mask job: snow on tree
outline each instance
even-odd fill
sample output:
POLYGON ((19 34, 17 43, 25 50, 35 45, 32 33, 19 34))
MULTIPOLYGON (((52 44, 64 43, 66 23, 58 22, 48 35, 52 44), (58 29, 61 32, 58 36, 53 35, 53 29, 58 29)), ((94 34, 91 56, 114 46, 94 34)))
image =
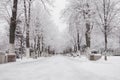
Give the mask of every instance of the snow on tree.
MULTIPOLYGON (((95 3, 96 8, 96 12, 98 17, 96 17, 96 22, 97 24, 100 28, 104 35, 104 39, 105 51, 106 52, 108 48, 108 37, 111 33, 112 30, 116 27, 117 27, 117 24, 118 26, 120 22, 119 21, 119 17, 117 16, 120 16, 119 14, 120 10, 119 4, 120 2, 117 0, 116 1, 112 0, 98 0, 100 1, 97 0, 95 3), (98 3, 100 4, 97 4, 98 3)), ((107 60, 107 56, 105 53, 105 60, 107 60)))
POLYGON ((74 50, 80 50, 81 48, 81 41, 83 45, 84 44, 86 43, 86 47, 89 47, 90 48, 91 39, 91 35, 90 35, 92 30, 94 21, 92 19, 94 15, 94 10, 92 6, 91 0, 87 1, 89 0, 70 0, 69 3, 69 4, 65 10, 64 10, 63 14, 65 17, 67 21, 69 28, 69 30, 71 34, 73 39, 72 41, 74 44, 73 43, 74 47, 74 50))

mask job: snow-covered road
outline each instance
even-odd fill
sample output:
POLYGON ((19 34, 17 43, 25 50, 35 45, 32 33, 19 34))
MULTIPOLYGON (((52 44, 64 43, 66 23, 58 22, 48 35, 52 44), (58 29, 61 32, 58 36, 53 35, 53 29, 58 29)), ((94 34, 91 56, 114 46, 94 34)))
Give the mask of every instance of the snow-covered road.
POLYGON ((57 55, 57 56, 50 57, 46 58, 42 58, 35 60, 29 59, 31 60, 24 60, 20 61, 20 60, 14 63, 12 63, 4 64, 0 65, 0 80, 120 80, 120 58, 118 57, 110 57, 108 61, 107 62, 101 59, 101 60, 95 62, 93 61, 88 61, 85 57, 79 58, 74 58, 57 55))

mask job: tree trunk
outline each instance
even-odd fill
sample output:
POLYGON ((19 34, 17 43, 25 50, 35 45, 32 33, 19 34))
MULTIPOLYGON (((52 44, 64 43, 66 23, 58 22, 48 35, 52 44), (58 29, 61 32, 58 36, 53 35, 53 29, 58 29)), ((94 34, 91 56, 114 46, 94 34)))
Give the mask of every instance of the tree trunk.
POLYGON ((105 35, 104 39, 105 37, 105 51, 107 51, 107 41, 108 43, 107 38, 107 33, 105 31, 104 37, 105 35))
POLYGON ((15 54, 15 49, 14 45, 15 39, 15 32, 17 24, 16 18, 17 16, 17 6, 18 0, 14 0, 13 3, 12 15, 10 25, 10 32, 9 41, 10 45, 9 46, 9 54, 15 54))
POLYGON ((40 37, 38 36, 37 44, 38 56, 39 58, 41 54, 40 47, 40 37))
POLYGON ((119 49, 120 47, 120 35, 119 37, 119 49))
POLYGON ((12 15, 10 23, 10 30, 9 43, 9 54, 7 56, 7 62, 12 62, 16 61, 15 47, 14 45, 15 41, 15 32, 17 24, 17 19, 16 21, 17 13, 17 8, 18 0, 14 0, 13 2, 12 15))
POLYGON ((30 47, 29 36, 30 26, 31 14, 31 0, 29 0, 29 4, 28 15, 28 20, 26 32, 26 47, 29 48, 30 47))
POLYGON ((78 52, 80 49, 80 42, 79 31, 77 34, 77 46, 78 44, 77 48, 78 46, 78 52))
POLYGON ((107 60, 107 26, 108 28, 107 24, 108 20, 107 22, 107 15, 108 15, 106 7, 106 0, 103 0, 103 5, 104 17, 104 34, 105 46, 105 55, 104 59, 107 60))
POLYGON ((108 41, 107 38, 107 34, 106 29, 107 31, 107 26, 105 26, 105 31, 104 35, 105 41, 105 60, 107 60, 107 47, 108 49, 107 45, 108 41))
POLYGON ((22 59, 24 51, 23 50, 23 35, 21 35, 20 44, 21 48, 21 52, 20 56, 21 58, 22 59))
POLYGON ((42 52, 44 52, 44 45, 43 38, 43 34, 42 37, 42 41, 41 39, 42 43, 42 52))
POLYGON ((86 23, 86 29, 87 29, 85 34, 86 38, 86 46, 90 48, 90 41, 91 43, 90 38, 90 24, 88 23, 86 23))
POLYGON ((29 35, 30 24, 31 16, 31 0, 29 0, 29 6, 28 13, 28 17, 27 14, 26 1, 24 0, 24 8, 25 14, 25 18, 26 28, 27 26, 26 31, 26 57, 29 58, 30 56, 30 48, 29 35))

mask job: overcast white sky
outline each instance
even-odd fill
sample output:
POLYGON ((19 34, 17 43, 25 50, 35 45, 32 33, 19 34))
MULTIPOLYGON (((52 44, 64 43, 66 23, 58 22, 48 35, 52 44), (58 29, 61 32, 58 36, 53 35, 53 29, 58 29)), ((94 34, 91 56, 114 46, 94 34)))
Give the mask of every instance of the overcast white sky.
MULTIPOLYGON (((61 15, 61 11, 65 8, 66 2, 66 0, 55 0, 54 5, 54 7, 52 13, 52 18, 54 22, 58 28, 60 32, 64 31, 66 27, 66 24, 62 22, 61 18, 60 20, 61 15)), ((3 32, 3 29, 1 23, 0 24, 1 25, 0 28, 3 32)))
POLYGON ((61 11, 65 8, 66 2, 66 0, 55 0, 54 4, 54 8, 52 13, 52 17, 54 21, 55 24, 57 25, 60 32, 64 31, 65 27, 66 29, 66 24, 62 22, 61 18, 60 20, 61 15, 61 11))

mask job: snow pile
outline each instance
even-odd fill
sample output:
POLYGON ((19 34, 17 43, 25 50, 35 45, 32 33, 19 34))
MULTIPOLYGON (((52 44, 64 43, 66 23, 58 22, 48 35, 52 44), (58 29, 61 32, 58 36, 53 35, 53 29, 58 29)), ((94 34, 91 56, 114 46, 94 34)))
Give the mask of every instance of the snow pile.
POLYGON ((98 61, 90 61, 86 58, 85 57, 77 58, 62 56, 58 55, 56 56, 51 57, 43 58, 45 57, 35 60, 34 59, 26 60, 28 59, 24 60, 24 58, 21 62, 20 60, 14 63, 4 64, 0 65, 0 80, 120 80, 120 75, 119 77, 120 69, 120 58, 118 57, 110 57, 107 62, 102 59, 98 61))

